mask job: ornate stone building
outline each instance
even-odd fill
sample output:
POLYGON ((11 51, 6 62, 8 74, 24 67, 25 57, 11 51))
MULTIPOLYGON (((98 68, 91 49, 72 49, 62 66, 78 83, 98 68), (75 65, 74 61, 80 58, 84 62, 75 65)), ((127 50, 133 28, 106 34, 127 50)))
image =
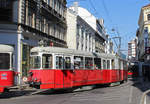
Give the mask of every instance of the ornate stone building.
POLYGON ((59 47, 67 47, 66 40, 66 31, 67 27, 66 22, 66 9, 67 11, 66 4, 66 0, 0 0, 0 44, 5 44, 12 45, 15 49, 15 53, 14 70, 21 73, 19 76, 18 81, 20 84, 22 77, 27 75, 27 70, 28 72, 30 62, 29 61, 30 54, 29 53, 31 48, 35 46, 42 45, 47 45, 59 47))

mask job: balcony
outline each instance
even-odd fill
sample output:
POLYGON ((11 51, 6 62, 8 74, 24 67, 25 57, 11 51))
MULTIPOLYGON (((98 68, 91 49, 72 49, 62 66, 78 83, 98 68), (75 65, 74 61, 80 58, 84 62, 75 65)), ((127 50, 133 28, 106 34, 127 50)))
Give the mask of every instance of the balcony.
POLYGON ((149 21, 144 21, 144 25, 150 25, 150 21, 148 20, 149 21))

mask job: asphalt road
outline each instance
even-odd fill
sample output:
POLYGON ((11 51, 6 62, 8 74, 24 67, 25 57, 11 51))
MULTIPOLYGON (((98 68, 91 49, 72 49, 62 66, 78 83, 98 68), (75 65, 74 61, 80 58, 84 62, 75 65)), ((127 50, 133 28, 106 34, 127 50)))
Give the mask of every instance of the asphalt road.
POLYGON ((144 84, 143 86, 143 82, 133 81, 129 80, 129 81, 123 84, 116 86, 110 87, 106 87, 102 86, 92 89, 84 90, 80 90, 72 93, 68 93, 63 91, 56 91, 52 92, 48 91, 41 93, 33 95, 29 95, 31 92, 31 90, 28 91, 28 90, 20 92, 21 91, 13 91, 7 94, 1 95, 0 96, 0 104, 140 104, 140 100, 143 92, 148 89, 144 84))

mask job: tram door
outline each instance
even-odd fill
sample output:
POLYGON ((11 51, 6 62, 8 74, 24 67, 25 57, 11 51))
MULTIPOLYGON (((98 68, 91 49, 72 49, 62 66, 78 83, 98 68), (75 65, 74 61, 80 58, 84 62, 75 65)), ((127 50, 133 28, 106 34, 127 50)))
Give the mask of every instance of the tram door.
POLYGON ((55 66, 56 69, 54 75, 55 88, 63 88, 64 87, 63 84, 64 79, 63 76, 64 66, 63 62, 64 64, 63 59, 63 55, 58 54, 56 55, 55 56, 55 63, 56 61, 55 66))
POLYGON ((64 56, 64 68, 63 72, 64 82, 64 88, 69 87, 73 86, 72 85, 72 83, 73 73, 71 69, 72 69, 72 67, 71 62, 72 64, 71 59, 73 57, 69 56, 64 56))

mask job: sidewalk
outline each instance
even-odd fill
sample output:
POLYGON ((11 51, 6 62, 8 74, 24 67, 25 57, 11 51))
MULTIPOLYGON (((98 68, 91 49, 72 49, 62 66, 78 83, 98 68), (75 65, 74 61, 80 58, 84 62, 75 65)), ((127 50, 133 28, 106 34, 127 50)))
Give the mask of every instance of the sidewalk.
POLYGON ((142 93, 141 98, 139 104, 150 104, 150 93, 149 95, 150 89, 150 81, 146 80, 145 82, 143 79, 143 77, 139 77, 138 79, 137 77, 137 84, 140 84, 140 87, 134 86, 140 89, 142 93))

